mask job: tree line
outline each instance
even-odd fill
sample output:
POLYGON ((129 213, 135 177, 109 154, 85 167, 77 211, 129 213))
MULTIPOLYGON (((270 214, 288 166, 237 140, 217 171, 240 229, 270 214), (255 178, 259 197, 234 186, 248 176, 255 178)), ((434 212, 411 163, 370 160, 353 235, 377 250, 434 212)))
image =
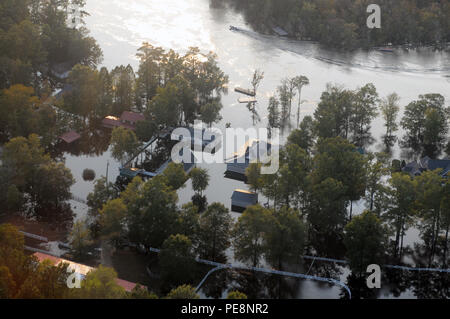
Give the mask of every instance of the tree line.
POLYGON ((347 50, 352 50, 358 48, 370 48, 378 46, 392 45, 431 46, 441 49, 445 48, 450 39, 450 2, 435 0, 415 0, 393 1, 383 0, 376 2, 381 8, 381 28, 369 29, 366 22, 369 15, 367 8, 372 2, 368 0, 359 1, 305 0, 269 0, 265 1, 253 0, 229 0, 225 2, 239 12, 243 13, 246 19, 256 30, 271 33, 274 26, 280 26, 298 39, 316 41, 328 47, 347 50))

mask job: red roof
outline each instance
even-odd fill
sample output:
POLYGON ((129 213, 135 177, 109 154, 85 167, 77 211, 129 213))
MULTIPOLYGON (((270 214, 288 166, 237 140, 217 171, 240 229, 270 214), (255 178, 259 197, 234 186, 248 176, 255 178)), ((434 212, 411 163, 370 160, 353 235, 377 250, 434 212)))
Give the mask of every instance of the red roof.
POLYGON ((124 121, 132 123, 136 123, 140 121, 144 121, 145 120, 145 116, 143 114, 126 111, 124 111, 121 116, 120 119, 122 122, 124 121))
POLYGON ((81 135, 74 131, 70 131, 60 136, 60 139, 64 141, 69 144, 70 144, 81 138, 81 135))
MULTIPOLYGON (((33 254, 38 260, 41 264, 45 260, 49 260, 55 266, 66 263, 69 264, 69 269, 73 269, 83 275, 87 275, 90 271, 95 270, 94 268, 67 260, 53 256, 38 252, 33 254)), ((124 288, 127 292, 131 292, 138 284, 117 278, 116 283, 120 286, 124 288)))

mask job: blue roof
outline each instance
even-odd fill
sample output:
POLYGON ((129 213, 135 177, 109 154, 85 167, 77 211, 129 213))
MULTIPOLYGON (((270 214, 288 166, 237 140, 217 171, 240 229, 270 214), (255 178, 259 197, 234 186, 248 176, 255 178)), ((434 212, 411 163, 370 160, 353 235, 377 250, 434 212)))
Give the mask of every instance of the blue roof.
POLYGON ((236 190, 233 192, 232 199, 234 201, 240 201, 247 202, 250 204, 256 204, 258 200, 258 195, 255 193, 250 192, 241 190, 236 190))

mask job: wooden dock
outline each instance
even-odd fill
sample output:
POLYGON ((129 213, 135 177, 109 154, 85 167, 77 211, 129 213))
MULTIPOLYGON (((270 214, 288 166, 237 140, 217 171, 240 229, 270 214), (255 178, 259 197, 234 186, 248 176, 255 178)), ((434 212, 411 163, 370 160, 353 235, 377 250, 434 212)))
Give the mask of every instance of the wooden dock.
POLYGON ((255 98, 239 98, 238 101, 240 103, 246 103, 244 104, 252 103, 256 103, 257 101, 257 99, 255 98))
POLYGON ((252 97, 256 96, 256 95, 255 91, 247 89, 242 88, 240 87, 236 87, 235 90, 235 92, 241 93, 247 95, 252 96, 252 97))

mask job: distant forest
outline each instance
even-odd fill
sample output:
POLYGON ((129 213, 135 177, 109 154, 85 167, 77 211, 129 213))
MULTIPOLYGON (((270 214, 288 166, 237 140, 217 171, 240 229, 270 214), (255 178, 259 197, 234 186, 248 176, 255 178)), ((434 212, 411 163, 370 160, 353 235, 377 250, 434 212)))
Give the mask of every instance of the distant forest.
POLYGON ((243 13, 247 21, 257 30, 264 33, 271 32, 272 27, 279 26, 285 29, 291 35, 299 39, 316 41, 328 47, 349 50, 360 48, 369 48, 379 46, 384 46, 390 43, 394 45, 407 45, 415 47, 430 46, 439 49, 447 48, 450 41, 450 0, 444 0, 345 0, 223 0, 238 11, 243 13), (381 29, 369 29, 366 22, 369 15, 366 8, 371 4, 378 4, 381 8, 381 29))

